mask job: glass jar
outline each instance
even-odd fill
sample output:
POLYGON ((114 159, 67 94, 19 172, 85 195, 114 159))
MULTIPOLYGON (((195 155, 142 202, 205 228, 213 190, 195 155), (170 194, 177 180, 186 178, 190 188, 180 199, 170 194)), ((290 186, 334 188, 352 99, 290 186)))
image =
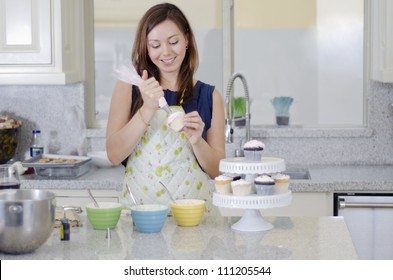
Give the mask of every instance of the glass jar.
POLYGON ((20 181, 18 173, 16 169, 13 165, 9 164, 3 164, 5 165, 0 165, 0 190, 7 189, 19 189, 20 187, 20 181))

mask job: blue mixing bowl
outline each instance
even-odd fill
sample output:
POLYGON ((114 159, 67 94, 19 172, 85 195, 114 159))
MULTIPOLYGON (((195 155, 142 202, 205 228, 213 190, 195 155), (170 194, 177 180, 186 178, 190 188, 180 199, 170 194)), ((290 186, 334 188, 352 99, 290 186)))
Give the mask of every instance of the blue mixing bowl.
POLYGON ((135 226, 137 231, 144 233, 153 233, 160 232, 164 225, 167 217, 168 211, 168 207, 164 205, 154 204, 149 204, 147 205, 138 205, 131 208, 131 215, 135 226))

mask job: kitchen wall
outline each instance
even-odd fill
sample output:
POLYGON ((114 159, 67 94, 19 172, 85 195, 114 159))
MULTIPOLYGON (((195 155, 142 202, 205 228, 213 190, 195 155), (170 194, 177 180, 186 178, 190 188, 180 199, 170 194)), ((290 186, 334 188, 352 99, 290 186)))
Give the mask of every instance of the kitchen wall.
MULTIPOLYGON (((280 134, 280 129, 264 128, 252 129, 252 138, 259 138, 266 143, 266 155, 282 157, 290 164, 393 164, 393 84, 370 82, 369 94, 367 98, 368 106, 368 129, 355 128, 351 129, 319 129, 297 128, 292 130, 294 137, 288 131, 280 134)), ((105 149, 105 129, 89 129, 84 136, 84 128, 77 116, 79 115, 83 118, 85 98, 85 87, 83 83, 79 83, 64 86, 0 86, 0 115, 8 114, 24 121, 21 136, 21 144, 18 150, 17 159, 21 159, 29 149, 32 129, 41 129, 45 143, 48 144, 50 131, 57 131, 61 146, 60 154, 85 154, 87 151, 105 149), (85 135, 87 142, 82 142, 85 135)), ((235 143, 227 145, 227 156, 232 157, 244 132, 243 128, 235 130, 235 143)), ((348 107, 349 114, 352 108, 348 107)))
POLYGON ((20 144, 15 158, 20 159, 28 152, 31 140, 33 129, 40 129, 44 145, 48 145, 50 133, 57 132, 57 136, 60 144, 60 149, 59 153, 66 154, 85 154, 88 149, 88 143, 83 143, 83 137, 85 133, 84 126, 84 118, 85 88, 83 83, 78 83, 65 86, 0 86, 0 115, 8 115, 23 121, 20 137, 20 144))

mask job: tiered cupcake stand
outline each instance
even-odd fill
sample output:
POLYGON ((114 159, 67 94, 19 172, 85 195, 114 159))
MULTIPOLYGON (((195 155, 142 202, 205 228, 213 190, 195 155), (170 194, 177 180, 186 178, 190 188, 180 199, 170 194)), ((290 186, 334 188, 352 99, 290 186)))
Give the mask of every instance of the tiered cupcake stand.
POLYGON ((219 207, 245 209, 243 215, 239 221, 232 225, 232 229, 242 231, 254 232, 257 231, 264 231, 272 229, 273 225, 264 220, 260 212, 261 209, 284 207, 289 205, 292 200, 292 194, 289 190, 284 193, 263 196, 255 194, 254 180, 257 175, 262 174, 271 174, 285 171, 285 162, 282 158, 268 157, 263 157, 260 162, 256 162, 246 161, 244 157, 238 157, 236 158, 229 158, 221 160, 219 166, 220 172, 241 175, 245 175, 245 180, 252 183, 253 187, 253 194, 245 196, 235 196, 231 194, 227 194, 213 193, 213 205, 219 207))

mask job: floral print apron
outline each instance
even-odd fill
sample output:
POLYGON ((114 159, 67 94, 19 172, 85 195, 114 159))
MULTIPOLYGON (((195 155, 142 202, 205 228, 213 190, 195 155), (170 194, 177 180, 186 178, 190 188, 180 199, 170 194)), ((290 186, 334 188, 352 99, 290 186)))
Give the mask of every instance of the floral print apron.
MULTIPOLYGON (((176 132, 169 128, 166 123, 167 119, 167 114, 163 109, 158 109, 151 121, 150 125, 145 132, 137 146, 129 157, 127 162, 125 175, 121 197, 121 202, 128 207, 132 206, 133 202, 126 187, 127 183, 138 204, 150 204, 155 203, 168 205, 170 201, 170 197, 160 182, 165 185, 174 199, 189 198, 196 198, 206 200, 208 209, 210 209, 213 184, 209 177, 200 167, 193 153, 192 148, 184 132, 176 132)), ((171 106, 172 111, 183 110, 182 106, 171 106)))

